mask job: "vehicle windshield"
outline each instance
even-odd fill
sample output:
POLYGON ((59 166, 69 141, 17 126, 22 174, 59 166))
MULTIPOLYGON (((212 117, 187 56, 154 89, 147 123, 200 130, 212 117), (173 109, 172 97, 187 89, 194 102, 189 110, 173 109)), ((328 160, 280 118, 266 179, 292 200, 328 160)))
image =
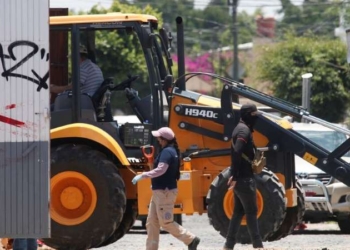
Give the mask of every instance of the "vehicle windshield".
MULTIPOLYGON (((346 135, 340 132, 336 131, 318 131, 302 130, 298 130, 298 132, 315 143, 323 147, 329 151, 331 152, 341 144, 347 139, 346 135)), ((347 152, 345 156, 350 156, 350 152, 347 152)))

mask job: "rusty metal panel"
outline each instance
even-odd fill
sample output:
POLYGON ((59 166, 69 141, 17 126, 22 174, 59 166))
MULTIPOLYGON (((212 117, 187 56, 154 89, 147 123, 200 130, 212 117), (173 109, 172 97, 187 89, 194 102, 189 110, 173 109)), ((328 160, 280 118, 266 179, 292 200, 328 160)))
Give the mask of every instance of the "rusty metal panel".
MULTIPOLYGON (((50 33, 50 84, 59 85, 57 86, 66 85, 69 83, 68 76, 68 31, 61 31, 63 30, 57 31, 51 30, 50 33)), ((69 13, 68 8, 50 8, 50 16, 67 16, 69 13)), ((57 95, 52 92, 50 102, 53 103, 57 95)))
POLYGON ((0 17, 0 237, 40 238, 50 236, 49 199, 49 174, 50 169, 49 160, 50 119, 49 104, 49 0, 1 0, 0 17))

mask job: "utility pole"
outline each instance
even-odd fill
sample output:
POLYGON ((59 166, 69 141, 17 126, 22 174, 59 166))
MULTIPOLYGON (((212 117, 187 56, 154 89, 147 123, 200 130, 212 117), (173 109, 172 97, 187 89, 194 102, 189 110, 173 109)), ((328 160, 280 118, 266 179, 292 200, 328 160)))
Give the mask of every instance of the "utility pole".
MULTIPOLYGON (((228 5, 231 6, 232 6, 232 16, 233 26, 232 30, 233 42, 233 66, 232 70, 233 76, 233 80, 238 81, 239 81, 238 73, 239 70, 238 65, 239 67, 238 60, 238 33, 237 16, 237 12, 238 0, 228 0, 228 5)), ((233 101, 238 103, 239 101, 239 99, 237 95, 233 95, 233 101)))

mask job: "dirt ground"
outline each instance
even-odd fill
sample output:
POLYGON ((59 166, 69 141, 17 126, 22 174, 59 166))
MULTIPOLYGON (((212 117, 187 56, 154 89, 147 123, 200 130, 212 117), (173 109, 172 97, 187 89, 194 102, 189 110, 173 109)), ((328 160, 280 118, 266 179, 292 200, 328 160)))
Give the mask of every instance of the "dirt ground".
MULTIPOLYGON (((266 250, 350 250, 350 236, 341 233, 337 224, 335 223, 321 223, 319 224, 307 224, 307 228, 301 232, 295 231, 293 234, 278 241, 270 242, 264 242, 264 246, 266 250)), ((201 242, 197 250, 221 250, 225 239, 209 225, 207 215, 195 215, 193 216, 183 216, 183 226, 201 238, 201 242)), ((94 249, 105 250, 145 250, 145 244, 147 235, 145 230, 141 228, 141 222, 137 221, 134 226, 127 235, 114 244, 104 247, 94 249)), ((187 250, 187 246, 180 242, 170 235, 163 232, 160 236, 160 241, 159 250, 187 250)), ((235 250, 244 250, 253 249, 251 245, 236 244, 235 250)), ((48 249, 51 249, 47 247, 44 247, 39 250, 48 249)))
MULTIPOLYGON (((307 224, 307 228, 302 232, 296 231, 294 234, 280 240, 272 242, 264 242, 264 249, 269 250, 350 250, 350 236, 342 234, 341 233, 337 224, 335 223, 321 223, 319 224, 307 224)), ((196 215, 192 216, 183 216, 183 226, 201 238, 201 242, 197 250, 221 250, 225 239, 210 225, 206 214, 200 216, 196 215)), ((112 245, 98 249, 109 250, 123 249, 145 250, 146 232, 140 228, 141 223, 137 222, 132 230, 118 242, 112 245)), ((169 234, 161 234, 159 250, 187 250, 187 247, 169 234)), ((244 250, 253 249, 251 245, 236 244, 235 250, 244 250)))

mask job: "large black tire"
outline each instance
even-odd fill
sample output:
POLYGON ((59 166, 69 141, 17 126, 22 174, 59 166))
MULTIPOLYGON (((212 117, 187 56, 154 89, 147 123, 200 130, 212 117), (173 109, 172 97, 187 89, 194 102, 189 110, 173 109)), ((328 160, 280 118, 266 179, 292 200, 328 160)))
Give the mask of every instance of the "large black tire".
MULTIPOLYGON (((83 250, 96 247, 109 238, 118 227, 123 217, 126 205, 125 190, 125 186, 116 166, 102 153, 84 145, 78 145, 67 144, 51 149, 51 183, 59 177, 64 176, 60 183, 65 187, 79 189, 83 194, 83 199, 82 206, 89 202, 88 197, 90 194, 83 189, 82 178, 87 184, 90 180, 90 186, 93 185, 95 192, 90 192, 95 195, 96 199, 95 206, 91 206, 90 211, 92 211, 91 215, 83 221, 69 225, 65 221, 65 217, 76 212, 79 212, 80 207, 71 211, 59 203, 59 199, 55 192, 55 186, 60 189, 60 185, 51 186, 51 217, 54 211, 59 213, 62 206, 65 210, 62 219, 57 221, 51 218, 51 238, 43 239, 44 243, 49 246, 56 249, 75 250, 83 250), (70 177, 71 173, 79 176, 75 179, 70 177)), ((63 194, 63 190, 57 192, 63 194)))
POLYGON ((343 234, 350 234, 350 215, 346 215, 348 216, 342 216, 337 218, 338 224, 340 229, 343 234))
POLYGON ((136 201, 132 200, 128 200, 124 216, 119 226, 111 236, 104 242, 98 247, 101 247, 106 246, 111 244, 117 241, 123 237, 131 228, 135 222, 135 221, 137 217, 137 212, 136 201))
MULTIPOLYGON (((255 176, 258 192, 257 198, 260 192, 262 198, 261 205, 258 205, 258 217, 260 233, 263 240, 264 241, 274 232, 278 229, 284 219, 286 210, 285 191, 283 186, 272 172, 264 169, 262 173, 255 176)), ((229 168, 227 168, 216 177, 212 183, 207 197, 208 209, 208 215, 211 225, 224 237, 226 237, 230 219, 225 211, 225 196, 227 192, 233 192, 228 189, 227 182, 229 178, 229 168)), ((237 236, 237 242, 244 244, 252 243, 250 237, 246 224, 241 226, 237 236)), ((232 210, 230 212, 232 215, 232 210)))
POLYGON ((277 231, 267 238, 268 241, 275 241, 287 236, 291 234, 294 230, 294 229, 297 225, 298 224, 302 222, 303 216, 305 212, 305 201, 304 192, 300 183, 297 179, 296 181, 297 197, 297 206, 295 207, 287 208, 287 210, 285 218, 280 227, 277 231))
POLYGON ((297 199, 298 211, 297 215, 298 221, 297 219, 297 224, 303 223, 303 219, 305 212, 305 192, 303 188, 302 189, 302 185, 297 178, 296 182, 297 194, 297 199))

